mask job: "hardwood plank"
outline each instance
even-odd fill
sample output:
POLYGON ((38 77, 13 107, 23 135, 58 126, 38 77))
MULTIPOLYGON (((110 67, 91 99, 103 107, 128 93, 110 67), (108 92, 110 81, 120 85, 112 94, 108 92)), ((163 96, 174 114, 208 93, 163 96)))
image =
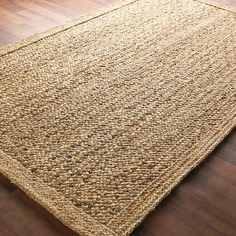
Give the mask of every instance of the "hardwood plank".
POLYGON ((236 7, 236 1, 234 0, 216 0, 220 3, 222 3, 227 6, 232 6, 236 7))
POLYGON ((0 24, 0 45, 3 46, 9 43, 15 42, 36 33, 43 31, 61 24, 67 21, 89 12, 97 9, 110 3, 117 1, 118 0, 79 0, 61 1, 55 0, 51 1, 47 0, 37 0, 33 1, 25 0, 14 0, 8 1, 4 0, 0 2, 0 13, 1 17, 0 24), (2 36, 6 30, 9 34, 9 36, 2 36))
POLYGON ((0 206, 0 235, 4 235, 8 236, 10 235, 14 236, 19 235, 19 236, 26 235, 32 235, 36 236, 47 235, 57 236, 70 235, 68 236, 76 235, 75 233, 67 228, 60 222, 47 212, 41 207, 36 204, 30 199, 21 191, 18 189, 9 194, 8 200, 3 202, 0 206), (14 225, 11 223, 14 222, 14 225))

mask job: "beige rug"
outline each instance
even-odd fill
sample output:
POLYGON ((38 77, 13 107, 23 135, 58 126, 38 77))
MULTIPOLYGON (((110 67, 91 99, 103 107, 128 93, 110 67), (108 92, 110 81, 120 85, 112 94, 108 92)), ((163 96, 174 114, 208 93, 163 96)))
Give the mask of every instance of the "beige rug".
POLYGON ((202 1, 188 0, 125 0, 46 32, 0 49, 0 171, 21 188, 31 197, 47 209, 65 224, 82 235, 115 236, 128 235, 132 230, 181 180, 192 169, 201 162, 236 124, 236 18, 234 10, 202 1))

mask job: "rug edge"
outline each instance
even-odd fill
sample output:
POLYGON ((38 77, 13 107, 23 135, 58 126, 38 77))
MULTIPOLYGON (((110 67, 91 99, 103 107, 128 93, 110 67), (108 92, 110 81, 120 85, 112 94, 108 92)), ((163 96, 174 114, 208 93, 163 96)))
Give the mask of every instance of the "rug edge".
POLYGON ((62 24, 60 24, 45 31, 39 32, 15 42, 6 45, 2 47, 0 47, 0 57, 5 55, 6 54, 13 52, 23 47, 27 46, 43 39, 49 37, 58 33, 64 31, 73 27, 87 22, 93 19, 97 18, 106 14, 110 12, 114 11, 131 4, 141 0, 118 0, 118 1, 107 5, 94 11, 88 13, 75 18, 75 19, 70 20, 62 24))

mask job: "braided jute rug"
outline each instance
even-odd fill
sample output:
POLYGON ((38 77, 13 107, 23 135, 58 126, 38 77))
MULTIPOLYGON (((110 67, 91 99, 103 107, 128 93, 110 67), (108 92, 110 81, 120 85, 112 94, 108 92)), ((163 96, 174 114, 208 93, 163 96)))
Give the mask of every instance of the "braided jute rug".
POLYGON ((128 235, 143 219, 193 168, 199 164, 228 133, 236 123, 236 22, 235 9, 222 7, 212 1, 180 0, 125 0, 45 32, 0 49, 0 171, 32 198, 43 206, 69 227, 81 235, 92 236, 119 236, 128 235))

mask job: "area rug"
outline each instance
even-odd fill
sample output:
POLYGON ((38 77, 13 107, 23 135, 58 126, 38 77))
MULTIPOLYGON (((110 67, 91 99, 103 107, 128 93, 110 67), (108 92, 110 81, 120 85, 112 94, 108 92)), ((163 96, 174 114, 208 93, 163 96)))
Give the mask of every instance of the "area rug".
POLYGON ((223 7, 210 1, 178 0, 125 0, 61 26, 0 49, 0 171, 35 200, 68 226, 81 235, 92 236, 119 236, 128 235, 161 200, 196 166, 200 163, 229 132, 236 124, 236 15, 233 9, 223 7))

